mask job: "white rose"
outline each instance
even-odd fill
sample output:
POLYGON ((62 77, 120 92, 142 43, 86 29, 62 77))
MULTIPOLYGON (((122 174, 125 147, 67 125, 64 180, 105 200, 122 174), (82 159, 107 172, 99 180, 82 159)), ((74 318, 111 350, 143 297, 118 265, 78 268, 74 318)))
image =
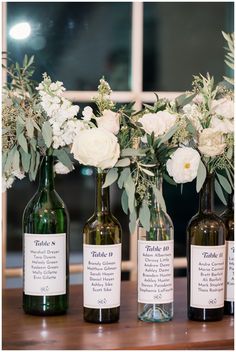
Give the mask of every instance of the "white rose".
POLYGON ((120 128, 119 115, 117 113, 110 110, 104 110, 103 113, 104 114, 96 119, 98 127, 101 128, 103 128, 112 133, 116 135, 117 134, 118 134, 120 128))
POLYGON ((143 115, 138 121, 142 124, 143 128, 147 134, 151 135, 153 131, 154 133, 155 138, 164 134, 169 131, 171 127, 173 127, 176 121, 177 117, 174 115, 165 110, 166 111, 160 111, 156 113, 148 113, 143 115))
POLYGON ((71 151, 74 155, 74 158, 84 165, 88 165, 96 167, 103 169, 112 168, 116 163, 120 155, 120 147, 118 143, 117 137, 112 133, 104 129, 100 128, 91 128, 93 129, 84 130, 80 131, 75 138, 71 151))
POLYGON ((57 162, 54 166, 54 171, 58 174, 67 174, 74 170, 74 166, 72 169, 73 170, 71 170, 62 163, 61 162, 57 162))
POLYGON ((234 131, 234 124, 233 119, 229 119, 225 118, 224 119, 220 119, 216 117, 212 117, 210 124, 210 128, 212 128, 217 131, 224 133, 233 133, 234 131))
POLYGON ((225 118, 229 118, 230 119, 234 117, 234 101, 227 98, 220 98, 222 99, 214 100, 212 102, 212 107, 211 105, 212 111, 212 112, 225 118))
POLYGON ((170 159, 168 160, 166 164, 167 170, 169 174, 173 178, 176 183, 182 183, 191 182, 197 176, 197 172, 200 161, 200 156, 198 152, 192 148, 188 147, 182 147, 180 148, 179 148, 172 154, 170 159))
POLYGON ((201 153, 206 156, 211 157, 218 156, 216 155, 221 155, 224 151, 226 145, 224 142, 223 133, 215 130, 216 129, 210 128, 206 128, 200 133, 198 143, 198 147, 201 153))
POLYGON ((90 106, 86 106, 83 110, 82 113, 83 117, 81 118, 85 121, 90 121, 93 115, 93 110, 90 106))

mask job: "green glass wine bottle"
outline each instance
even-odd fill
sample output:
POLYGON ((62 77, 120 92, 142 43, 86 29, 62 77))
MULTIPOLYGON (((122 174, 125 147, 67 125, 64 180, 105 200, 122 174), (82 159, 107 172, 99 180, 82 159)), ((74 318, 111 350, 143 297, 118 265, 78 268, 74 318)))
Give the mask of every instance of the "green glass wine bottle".
POLYGON ((41 163, 39 178, 39 186, 36 193, 26 206, 23 216, 23 223, 24 279, 23 308, 26 313, 36 315, 56 315, 66 313, 68 307, 69 291, 69 216, 65 205, 55 190, 54 185, 53 156, 45 155, 41 163))
POLYGON ((225 292, 224 313, 228 315, 234 315, 234 210, 233 193, 231 193, 228 198, 227 207, 225 211, 220 215, 221 219, 224 221, 226 228, 226 263, 225 292))
MULTIPOLYGON (((138 318, 143 321, 150 322, 165 322, 173 319, 173 283, 174 271, 173 267, 174 247, 174 229, 172 221, 170 217, 162 208, 152 191, 150 191, 151 196, 152 206, 150 210, 150 230, 146 231, 139 223, 137 231, 138 233, 138 318)), ((162 193, 162 177, 157 177, 157 188, 162 193)))
POLYGON ((224 285, 225 263, 225 227, 223 222, 213 211, 213 206, 214 202, 213 198, 214 192, 213 186, 214 176, 208 174, 199 196, 199 211, 190 221, 187 228, 187 259, 188 265, 187 269, 188 287, 188 316, 190 320, 207 321, 216 321, 223 319, 224 307, 224 285))
POLYGON ((111 323, 119 320, 120 302, 121 263, 121 227, 118 221, 112 214, 110 210, 109 188, 102 187, 105 181, 106 173, 98 170, 96 178, 96 196, 95 211, 93 215, 87 222, 84 227, 83 234, 83 264, 84 268, 83 275, 83 289, 84 311, 84 320, 88 322, 97 323, 111 323))

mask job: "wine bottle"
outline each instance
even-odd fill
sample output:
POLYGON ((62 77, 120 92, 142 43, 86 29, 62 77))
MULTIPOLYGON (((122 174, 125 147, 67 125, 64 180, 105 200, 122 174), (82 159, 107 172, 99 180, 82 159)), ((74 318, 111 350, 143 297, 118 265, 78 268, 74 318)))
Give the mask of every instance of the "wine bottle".
POLYGON ((213 186, 214 175, 208 174, 199 195, 199 211, 190 221, 187 227, 187 259, 188 265, 187 269, 188 293, 188 316, 190 320, 207 321, 216 321, 223 319, 224 307, 224 285, 225 263, 225 227, 223 222, 213 211, 213 207, 214 201, 213 197, 214 193, 213 186))
POLYGON ((66 206, 54 189, 53 155, 45 155, 41 164, 39 178, 39 186, 36 193, 26 206, 23 216, 23 220, 24 280, 23 307, 25 313, 36 315, 56 315, 66 313, 68 306, 69 292, 69 218, 66 206))
MULTIPOLYGON (((174 229, 172 221, 168 214, 164 211, 151 190, 152 206, 150 210, 150 230, 146 231, 139 223, 138 228, 138 318, 143 321, 150 322, 164 322, 173 319, 173 279, 174 273, 173 269, 174 243, 173 239, 174 235, 174 229)), ((162 190, 162 178, 158 177, 157 186, 160 192, 162 190)))
POLYGON ((96 323, 111 323, 119 320, 120 302, 121 265, 121 227, 118 221, 112 214, 110 210, 109 188, 102 187, 105 181, 106 173, 98 171, 96 177, 96 194, 95 211, 93 215, 87 222, 84 227, 83 234, 83 268, 84 266, 83 278, 84 321, 96 323))
POLYGON ((234 315, 234 212, 233 193, 228 196, 227 208, 220 216, 224 223, 226 227, 226 263, 225 292, 224 313, 228 315, 234 315))

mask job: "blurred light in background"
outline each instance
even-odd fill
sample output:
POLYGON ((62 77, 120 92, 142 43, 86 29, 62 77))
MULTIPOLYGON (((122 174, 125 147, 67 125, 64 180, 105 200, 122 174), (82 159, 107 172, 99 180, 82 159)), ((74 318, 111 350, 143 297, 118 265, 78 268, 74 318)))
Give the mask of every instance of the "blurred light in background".
POLYGON ((10 29, 9 33, 12 38, 16 40, 21 40, 25 39, 29 37, 31 33, 31 27, 29 23, 27 22, 23 22, 15 25, 10 29))

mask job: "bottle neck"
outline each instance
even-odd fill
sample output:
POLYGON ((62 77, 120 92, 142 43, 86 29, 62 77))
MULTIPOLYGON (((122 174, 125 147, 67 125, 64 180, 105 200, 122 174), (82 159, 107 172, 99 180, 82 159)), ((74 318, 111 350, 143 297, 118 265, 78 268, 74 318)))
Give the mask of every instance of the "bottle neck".
MULTIPOLYGON (((158 191, 162 194, 163 179, 161 175, 158 174, 156 177, 156 186, 158 191)), ((152 202, 155 209, 160 210, 161 208, 160 202, 159 202, 157 197, 156 196, 152 190, 153 198, 152 202)))
POLYGON ((214 176, 210 174, 208 174, 202 188, 200 192, 199 199, 199 212, 202 213, 208 213, 213 212, 214 204, 214 190, 213 186, 214 176))
POLYGON ((53 156, 51 155, 49 156, 47 155, 43 157, 40 168, 39 179, 39 190, 45 189, 49 190, 53 190, 54 188, 54 179, 53 160, 53 156))
POLYGON ((101 214, 106 213, 110 213, 110 202, 109 191, 109 187, 104 188, 101 186, 105 183, 106 173, 105 171, 99 172, 97 170, 96 179, 96 194, 95 207, 95 211, 98 215, 101 214))

